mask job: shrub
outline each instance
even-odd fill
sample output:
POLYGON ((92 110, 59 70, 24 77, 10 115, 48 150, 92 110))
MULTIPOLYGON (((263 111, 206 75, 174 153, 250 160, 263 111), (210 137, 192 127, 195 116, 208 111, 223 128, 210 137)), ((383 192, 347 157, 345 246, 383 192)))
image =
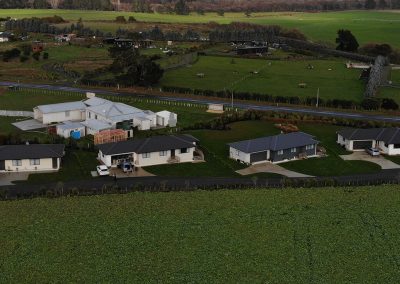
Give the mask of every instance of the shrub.
POLYGON ((22 63, 27 61, 27 60, 30 58, 24 55, 21 55, 20 58, 20 62, 22 62, 22 63))
POLYGON ((116 23, 120 23, 125 24, 127 23, 126 18, 123 16, 117 16, 115 20, 116 23))
POLYGON ((20 56, 21 52, 18 48, 12 48, 14 49, 7 50, 3 52, 3 61, 6 62, 7 62, 12 59, 16 58, 20 56))
POLYGON ((37 61, 39 61, 40 57, 40 52, 36 52, 32 54, 32 57, 37 61))
POLYGON ((48 52, 44 52, 43 55, 43 59, 46 60, 49 58, 49 53, 48 52))
POLYGON ((135 17, 131 16, 129 16, 128 21, 129 23, 136 22, 137 21, 135 17))

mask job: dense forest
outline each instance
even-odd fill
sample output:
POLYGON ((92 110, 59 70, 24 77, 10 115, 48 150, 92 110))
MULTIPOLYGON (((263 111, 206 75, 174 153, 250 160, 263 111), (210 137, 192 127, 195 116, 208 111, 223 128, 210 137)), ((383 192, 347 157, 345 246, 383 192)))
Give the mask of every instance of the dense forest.
POLYGON ((306 0, 302 1, 294 0, 0 0, 0 8, 51 8, 74 9, 103 10, 120 10, 142 12, 174 13, 183 14, 187 14, 193 12, 200 14, 211 11, 220 13, 227 12, 245 12, 249 14, 258 11, 318 11, 337 10, 360 9, 400 9, 400 0, 306 0))

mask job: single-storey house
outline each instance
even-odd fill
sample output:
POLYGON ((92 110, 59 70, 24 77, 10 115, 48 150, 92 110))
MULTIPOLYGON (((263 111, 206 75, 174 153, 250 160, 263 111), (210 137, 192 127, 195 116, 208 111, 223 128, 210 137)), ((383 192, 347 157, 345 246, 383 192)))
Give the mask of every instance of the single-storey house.
POLYGON ((33 109, 34 114, 34 118, 44 124, 48 124, 64 122, 69 121, 80 121, 85 120, 85 113, 86 105, 80 101, 70 102, 38 106, 33 109))
POLYGON ((47 171, 59 171, 61 164, 61 159, 64 155, 64 151, 65 145, 61 144, 27 144, 25 145, 4 145, 0 146, 0 172, 24 172, 47 171))
POLYGON ((311 135, 301 132, 294 132, 286 134, 282 134, 237 142, 228 144, 230 148, 230 158, 247 164, 253 164, 267 162, 277 163, 297 159, 317 156, 317 146, 319 142, 311 135))
POLYGON ((82 123, 78 122, 76 122, 66 121, 56 126, 56 131, 57 135, 62 136, 60 137, 68 138, 72 137, 76 139, 78 139, 85 136, 86 130, 85 132, 85 127, 82 123))
POLYGON ((364 151, 365 149, 370 147, 379 149, 383 154, 392 155, 400 155, 400 128, 375 128, 365 129, 347 128, 341 130, 337 132, 337 143, 344 147, 347 151, 364 151))
POLYGON ((116 167, 123 162, 130 162, 136 167, 141 167, 166 164, 190 162, 194 161, 194 153, 199 140, 190 135, 172 135, 168 136, 157 136, 141 139, 136 139, 112 143, 98 145, 99 152, 98 154, 98 158, 102 163, 108 167, 116 167))

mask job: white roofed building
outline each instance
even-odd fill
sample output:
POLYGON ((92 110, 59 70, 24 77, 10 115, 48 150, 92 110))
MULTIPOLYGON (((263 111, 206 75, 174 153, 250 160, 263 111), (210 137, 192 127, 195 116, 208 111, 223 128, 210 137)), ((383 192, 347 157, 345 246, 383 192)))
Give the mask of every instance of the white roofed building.
POLYGON ((85 120, 85 113, 86 105, 80 101, 75 102, 59 103, 58 104, 42 105, 38 106, 33 109, 34 113, 34 118, 44 124, 50 124, 63 122, 70 121, 80 121, 85 120))

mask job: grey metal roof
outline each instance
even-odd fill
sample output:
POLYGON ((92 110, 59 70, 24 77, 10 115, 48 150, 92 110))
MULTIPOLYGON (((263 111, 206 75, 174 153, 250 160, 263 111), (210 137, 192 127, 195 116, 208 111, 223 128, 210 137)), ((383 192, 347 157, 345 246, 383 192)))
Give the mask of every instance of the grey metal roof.
POLYGON ((64 151, 65 145, 63 144, 32 144, 28 145, 4 145, 0 146, 0 160, 6 160, 27 159, 52 158, 60 158, 64 155, 64 151))
POLYGON ((83 120, 82 124, 87 127, 92 128, 90 129, 101 131, 99 130, 104 130, 112 128, 112 125, 108 123, 104 122, 100 120, 90 119, 88 119, 84 121, 83 120))
POLYGON ((198 139, 190 135, 172 135, 168 136, 155 136, 147 138, 141 139, 136 139, 113 143, 110 143, 98 145, 99 150, 106 155, 114 155, 126 153, 138 153, 136 154, 171 150, 174 149, 189 148, 194 147, 194 142, 198 142, 198 139))
POLYGON ((344 138, 348 140, 373 140, 382 141, 388 144, 400 144, 400 128, 378 128, 362 129, 350 128, 346 128, 336 132, 344 138))
POLYGON ((248 140, 231 143, 227 144, 231 147, 246 153, 252 153, 265 151, 270 150, 275 151, 315 144, 319 144, 319 141, 315 140, 313 136, 303 132, 293 132, 293 133, 274 135, 276 136, 271 136, 248 140))
POLYGON ((74 101, 76 102, 70 102, 54 104, 44 105, 37 106, 38 109, 43 113, 53 113, 66 111, 81 110, 85 110, 86 106, 83 102, 79 101, 74 101))
POLYGON ((84 125, 82 123, 78 122, 75 122, 67 121, 63 123, 57 125, 57 128, 59 128, 63 130, 67 130, 80 128, 84 128, 84 125))

